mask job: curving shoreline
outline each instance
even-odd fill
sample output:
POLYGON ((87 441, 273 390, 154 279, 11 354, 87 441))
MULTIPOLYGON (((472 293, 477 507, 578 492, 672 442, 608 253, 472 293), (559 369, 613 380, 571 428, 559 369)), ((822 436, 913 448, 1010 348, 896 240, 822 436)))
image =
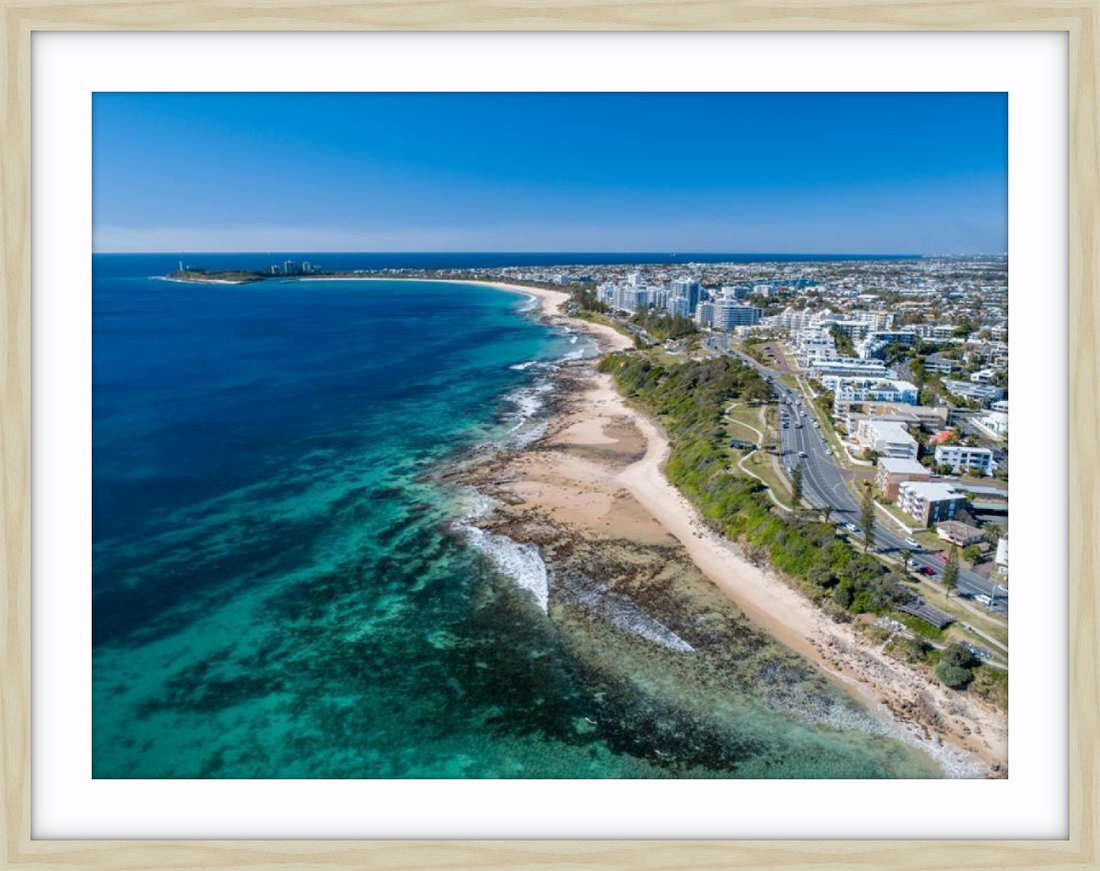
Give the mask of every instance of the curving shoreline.
MULTIPOLYGON (((858 695, 880 716, 905 727, 920 740, 946 744, 979 761, 986 777, 1007 777, 1007 718, 986 704, 952 692, 927 675, 889 657, 847 625, 834 622, 773 572, 749 563, 734 544, 710 529, 692 506, 667 479, 661 470, 670 445, 658 423, 627 405, 612 385, 610 376, 596 374, 597 386, 585 396, 592 415, 611 414, 631 419, 645 438, 646 450, 642 458, 619 473, 618 480, 687 551, 697 567, 748 615, 783 643, 802 654, 858 695)), ((603 350, 616 350, 632 346, 625 336, 606 326, 563 316, 560 309, 569 297, 564 293, 501 285, 502 289, 533 294, 542 300, 544 313, 551 319, 561 319, 599 339, 603 350)))
MULTIPOLYGON (((639 455, 607 479, 606 470, 578 458, 556 470, 557 478, 545 474, 546 469, 530 466, 500 490, 520 503, 513 515, 526 511, 549 517, 582 534, 604 534, 608 528, 628 528, 626 536, 656 542, 663 536, 683 547, 696 568, 758 625, 779 641, 819 667, 828 677, 859 699, 889 730, 938 759, 947 774, 1000 778, 1007 777, 1007 717, 983 703, 950 691, 929 676, 891 658, 848 625, 835 622, 771 570, 750 563, 734 543, 710 529, 690 503, 664 476, 662 467, 671 447, 660 425, 624 401, 609 376, 596 372, 590 361, 578 366, 567 414, 558 410, 551 437, 538 440, 572 444, 594 454, 629 428, 639 434, 639 455), (630 499, 635 508, 616 496, 615 487, 630 499)), ((609 326, 566 316, 561 309, 570 298, 566 292, 495 282, 464 282, 479 284, 537 299, 545 322, 592 335, 603 352, 632 348, 632 341, 609 326)))

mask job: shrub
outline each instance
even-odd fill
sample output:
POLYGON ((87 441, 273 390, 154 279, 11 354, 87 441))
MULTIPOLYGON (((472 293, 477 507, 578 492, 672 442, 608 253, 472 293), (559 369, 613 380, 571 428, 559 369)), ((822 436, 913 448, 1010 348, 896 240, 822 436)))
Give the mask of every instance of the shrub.
POLYGON ((922 639, 905 636, 901 636, 894 641, 893 652, 896 657, 910 663, 922 661, 926 659, 927 654, 930 649, 930 645, 922 639))
POLYGON ((963 668, 969 668, 975 664, 975 658, 969 649, 964 645, 957 643, 952 643, 945 648, 942 653, 941 661, 946 664, 963 668))
POLYGON ((973 674, 969 669, 950 664, 941 660, 940 664, 936 667, 935 672, 938 679, 947 686, 954 689, 961 689, 966 687, 973 679, 973 674))

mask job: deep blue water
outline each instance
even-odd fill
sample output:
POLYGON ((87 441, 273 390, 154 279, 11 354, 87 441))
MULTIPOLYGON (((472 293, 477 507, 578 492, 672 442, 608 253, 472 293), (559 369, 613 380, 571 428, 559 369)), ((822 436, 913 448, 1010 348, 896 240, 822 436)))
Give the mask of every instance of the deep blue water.
POLYGON ((619 592, 552 591, 549 614, 455 525, 469 508, 470 496, 437 476, 469 448, 509 437, 540 370, 522 362, 559 359, 577 347, 523 313, 524 297, 478 286, 419 282, 272 282, 242 286, 202 286, 153 280, 155 257, 95 257, 93 295, 93 775, 97 777, 891 777, 935 774, 927 758, 876 731, 869 719, 803 664, 756 631, 708 583, 688 580, 656 597, 675 605, 697 649, 689 653, 653 641, 651 614, 619 592), (813 706, 813 716, 791 704, 792 697, 813 706))
POLYGON ((307 261, 333 271, 409 268, 414 269, 446 269, 493 268, 513 266, 553 266, 644 263, 651 264, 722 263, 825 263, 845 261, 887 261, 903 259, 919 259, 920 255, 907 254, 889 255, 825 254, 618 252, 415 252, 359 253, 307 252, 233 253, 170 252, 161 254, 95 254, 96 270, 98 275, 131 274, 136 270, 145 270, 146 275, 162 275, 178 266, 181 259, 187 266, 209 269, 239 268, 261 270, 289 259, 300 263, 307 261))

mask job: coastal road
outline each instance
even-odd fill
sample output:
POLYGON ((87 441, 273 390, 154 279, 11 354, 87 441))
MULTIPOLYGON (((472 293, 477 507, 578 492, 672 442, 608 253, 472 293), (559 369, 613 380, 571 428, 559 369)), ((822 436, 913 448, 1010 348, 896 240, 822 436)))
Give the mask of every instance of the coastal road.
MULTIPOLYGON (((717 339, 713 344, 708 339, 707 346, 712 352, 735 356, 772 380, 773 387, 788 420, 788 427, 779 429, 781 458, 789 475, 800 462, 803 470, 803 494, 806 501, 815 508, 832 507, 831 520, 841 526, 852 523, 858 530, 848 530, 849 536, 862 542, 864 536, 860 529, 860 504, 848 488, 837 467, 825 438, 813 425, 813 419, 806 408, 810 400, 795 389, 787 387, 780 379, 777 371, 764 366, 745 354, 735 349, 726 350, 724 343, 717 339), (801 420, 802 427, 795 426, 801 420)), ((906 543, 905 537, 876 524, 871 545, 879 553, 897 556, 903 550, 910 550, 914 567, 931 569, 935 577, 941 578, 944 566, 934 553, 906 543)), ((1008 605, 1006 595, 996 592, 989 580, 960 566, 957 592, 972 597, 995 594, 991 610, 1007 617, 1008 605)))

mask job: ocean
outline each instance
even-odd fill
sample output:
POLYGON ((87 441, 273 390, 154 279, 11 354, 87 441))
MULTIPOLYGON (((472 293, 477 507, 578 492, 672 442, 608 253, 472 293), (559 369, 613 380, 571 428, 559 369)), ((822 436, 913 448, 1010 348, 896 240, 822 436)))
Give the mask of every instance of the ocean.
MULTIPOLYGON (((534 547, 480 534, 462 521, 482 508, 478 497, 440 476, 458 459, 537 437, 547 370, 564 358, 594 351, 586 342, 538 323, 527 297, 475 285, 385 281, 287 281, 238 286, 202 286, 155 279, 176 265, 174 256, 98 255, 93 259, 93 772, 95 778, 353 778, 932 777, 944 773, 936 763, 850 702, 795 669, 815 710, 792 708, 790 689, 718 669, 618 594, 603 594, 604 622, 587 620, 582 639, 554 615, 555 582, 534 547)), ((790 658, 750 632, 744 648, 775 671, 790 658)), ((250 265, 243 256, 201 265, 250 265)))

